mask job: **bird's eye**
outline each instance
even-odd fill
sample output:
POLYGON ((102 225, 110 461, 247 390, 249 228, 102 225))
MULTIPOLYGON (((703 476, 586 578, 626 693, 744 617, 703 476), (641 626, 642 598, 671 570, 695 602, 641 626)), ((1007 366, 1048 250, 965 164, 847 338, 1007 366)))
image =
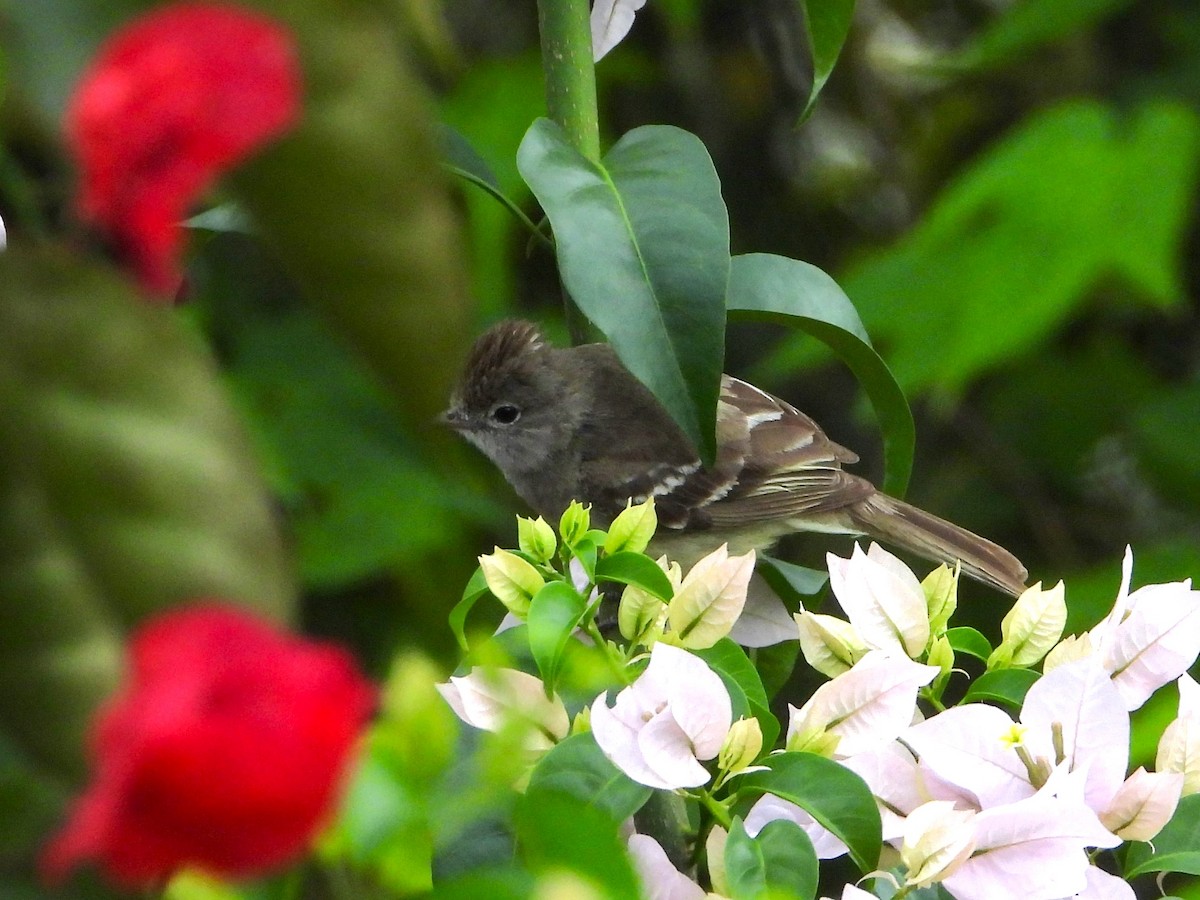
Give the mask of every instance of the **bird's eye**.
POLYGON ((501 404, 492 409, 491 414, 491 418, 501 425, 510 425, 516 422, 520 418, 521 410, 516 406, 509 404, 501 404))

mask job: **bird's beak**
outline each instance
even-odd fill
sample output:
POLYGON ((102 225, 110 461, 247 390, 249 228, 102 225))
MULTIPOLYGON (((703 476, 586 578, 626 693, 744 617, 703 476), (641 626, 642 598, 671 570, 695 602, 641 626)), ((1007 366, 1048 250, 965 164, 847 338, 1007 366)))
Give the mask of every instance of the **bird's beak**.
POLYGON ((466 417, 463 411, 458 407, 452 407, 438 416, 441 423, 457 430, 462 430, 466 428, 467 424, 466 417))

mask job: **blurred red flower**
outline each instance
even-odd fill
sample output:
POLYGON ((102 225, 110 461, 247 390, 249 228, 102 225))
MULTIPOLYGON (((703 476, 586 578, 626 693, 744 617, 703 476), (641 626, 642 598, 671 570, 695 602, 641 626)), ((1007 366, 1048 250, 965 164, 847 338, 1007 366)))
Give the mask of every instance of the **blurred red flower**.
POLYGON ((350 759, 376 702, 376 691, 345 650, 281 632, 241 610, 211 603, 166 613, 143 626, 132 640, 129 683, 96 718, 90 737, 94 779, 72 809, 67 824, 42 851, 41 872, 50 883, 61 881, 78 863, 95 859, 115 881, 132 886, 160 881, 182 866, 194 865, 219 875, 246 876, 273 869, 301 855, 337 800, 350 759))
POLYGON ((67 141, 80 169, 80 215, 102 229, 151 295, 170 297, 181 283, 178 260, 182 239, 179 224, 196 198, 223 172, 293 124, 299 112, 301 77, 291 36, 281 25, 262 15, 220 3, 194 2, 168 5, 138 19, 110 38, 84 75, 70 102, 66 117, 67 141))

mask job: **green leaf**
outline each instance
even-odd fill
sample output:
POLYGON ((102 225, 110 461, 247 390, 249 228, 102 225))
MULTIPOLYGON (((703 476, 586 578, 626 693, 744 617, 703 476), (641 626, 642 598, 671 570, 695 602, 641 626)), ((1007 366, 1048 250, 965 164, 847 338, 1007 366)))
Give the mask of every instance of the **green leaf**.
POLYGON ((548 693, 555 690, 564 651, 587 606, 587 602, 572 585, 558 581, 547 583, 532 599, 527 620, 529 645, 548 693))
POLYGON ((1134 0, 1023 0, 1008 7, 964 49, 941 61, 942 65, 987 70, 1014 62, 1038 48, 1069 36, 1073 38, 1114 13, 1132 4, 1134 0))
POLYGON ((549 792, 570 795, 584 804, 602 810, 616 823, 622 822, 641 808, 651 793, 651 789, 631 780, 606 758, 591 734, 577 734, 569 737, 555 746, 539 760, 532 772, 527 793, 534 794, 549 792))
POLYGON ((392 412, 411 429, 412 437, 447 471, 456 471, 468 452, 453 435, 429 426, 441 410, 458 374, 452 364, 469 340, 474 311, 460 251, 460 218, 439 163, 430 99, 406 56, 407 42, 383 37, 395 33, 387 11, 377 5, 354 12, 322 4, 290 3, 271 9, 297 43, 304 80, 304 114, 293 129, 233 173, 227 181, 232 192, 259 225, 273 252, 337 333, 388 387, 396 400, 392 412), (314 240, 314 223, 320 223, 320 240, 314 240))
POLYGON ((429 896, 433 900, 477 900, 483 896, 491 900, 525 900, 537 894, 533 877, 525 870, 516 866, 476 871, 438 884, 429 896))
POLYGON ((946 632, 946 636, 952 648, 956 654, 961 653, 969 655, 986 662, 994 650, 984 635, 974 628, 963 626, 950 628, 946 632))
POLYGON ((737 318, 771 321, 801 330, 822 341, 846 363, 868 395, 882 428, 886 469, 884 491, 898 498, 903 496, 911 472, 915 441, 915 427, 907 401, 888 368, 872 347, 854 306, 834 281, 820 269, 803 262, 769 254, 748 254, 735 257, 732 264, 728 296, 728 311, 737 318))
MULTIPOLYGON (((981 374, 1033 349, 1096 299, 1098 285, 1117 283, 1121 288, 1100 293, 1124 311, 1132 301, 1157 309, 1181 307, 1188 296, 1181 264, 1200 170, 1200 115, 1181 102, 1156 101, 1114 108, 1092 100, 1067 100, 1044 109, 1020 123, 945 186, 919 224, 890 247, 862 258, 841 280, 877 342, 887 344, 890 369, 905 390, 958 391, 981 374)), ((790 371, 809 354, 799 342, 789 341, 770 354, 769 369, 790 371)))
POLYGON ((481 567, 477 567, 464 589, 462 598, 453 608, 448 617, 449 625, 460 647, 464 652, 468 652, 469 648, 465 632, 466 621, 474 605, 489 592, 485 577, 481 567))
POLYGON ((745 716, 757 718, 763 734, 763 748, 771 748, 780 732, 780 724, 769 709, 769 701, 758 672, 742 648, 729 638, 723 638, 710 648, 690 651, 705 661, 721 678, 731 696, 734 719, 745 716))
POLYGON ((799 639, 782 642, 771 646, 751 649, 749 653, 762 682, 765 691, 770 698, 774 698, 790 679, 795 669, 800 650, 799 639))
POLYGON ((461 132, 448 125, 440 126, 441 149, 443 156, 443 165, 449 172, 478 187, 494 198, 506 209, 542 243, 548 246, 553 245, 539 227, 528 218, 518 204, 505 193, 492 169, 461 132))
POLYGON ((571 795, 552 791, 539 791, 534 794, 526 793, 518 803, 515 816, 518 839, 525 859, 535 874, 567 869, 584 876, 607 897, 619 900, 640 896, 640 887, 617 829, 618 825, 605 810, 583 803, 571 795))
POLYGON ((1002 704, 1016 710, 1020 709, 1027 691, 1040 676, 1035 670, 1017 668, 1010 668, 986 672, 972 682, 964 695, 963 702, 972 702, 989 701, 1002 704))
POLYGON ((796 804, 806 810, 821 824, 846 844, 855 862, 863 873, 873 870, 878 860, 881 843, 881 823, 878 809, 871 791, 859 776, 834 761, 813 754, 801 752, 784 752, 766 758, 763 762, 770 770, 750 773, 740 778, 739 793, 758 791, 769 793, 796 804))
POLYGON ((1200 876, 1200 794, 1193 794, 1182 798, 1172 818, 1151 842, 1131 842, 1125 861, 1124 878, 1131 879, 1143 874, 1161 872, 1177 872, 1200 876))
POLYGON ((756 900, 786 897, 801 900, 815 897, 819 873, 816 855, 808 835, 795 823, 783 820, 771 821, 752 839, 748 834, 741 819, 736 818, 725 845, 724 860, 727 881, 734 900, 756 900))
POLYGON ((776 594, 786 601, 791 601, 790 606, 803 602, 803 598, 810 597, 819 592, 828 581, 828 572, 798 565, 759 553, 757 570, 776 594))
POLYGON ((597 581, 611 581, 639 587, 664 600, 669 600, 674 593, 669 579, 663 570, 651 559, 643 554, 627 551, 601 557, 596 563, 595 572, 597 581))
POLYGON ((813 80, 809 95, 800 117, 800 123, 806 120, 814 108, 817 98, 832 72, 845 42, 853 19, 854 0, 801 0, 807 27, 807 39, 813 67, 813 80))
POLYGON ((155 612, 197 598, 219 598, 276 618, 287 618, 294 598, 293 580, 272 507, 245 434, 218 382, 212 361, 171 312, 150 307, 110 272, 87 269, 56 247, 34 251, 15 245, 0 255, 0 556, 0 724, 32 762, 72 778, 82 774, 85 723, 98 704, 115 687, 122 668, 121 633, 155 612))
POLYGON ((432 887, 432 835, 421 783, 411 783, 395 769, 369 754, 361 761, 347 790, 333 829, 323 837, 320 849, 324 855, 347 861, 358 867, 368 867, 381 883, 402 896, 427 891, 432 887))
POLYGON ((558 124, 541 118, 530 127, 517 154, 518 167, 553 225, 562 280, 575 304, 607 336, 621 360, 656 395, 709 462, 715 454, 715 416, 722 372, 725 322, 724 298, 729 275, 728 219, 715 169, 702 143, 692 134, 670 126, 644 126, 627 133, 596 166, 575 150, 558 124))
POLYGON ((714 671, 739 685, 750 700, 764 707, 768 705, 769 701, 757 671, 742 648, 726 636, 711 647, 691 652, 705 661, 714 671))

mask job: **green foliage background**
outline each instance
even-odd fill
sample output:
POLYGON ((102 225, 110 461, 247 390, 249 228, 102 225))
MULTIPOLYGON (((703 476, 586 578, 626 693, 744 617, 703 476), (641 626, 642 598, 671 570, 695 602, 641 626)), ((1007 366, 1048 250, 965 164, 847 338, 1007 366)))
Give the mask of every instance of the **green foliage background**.
MULTIPOLYGON (((513 543, 515 498, 492 469, 434 424, 472 337, 502 315, 539 317, 558 340, 567 340, 553 259, 499 202, 439 169, 439 120, 466 138, 532 220, 541 216, 516 168, 516 147, 545 104, 533 4, 511 0, 256 3, 291 24, 305 51, 308 99, 304 126, 224 185, 212 204, 249 213, 271 241, 244 234, 229 215, 208 215, 193 228, 189 302, 170 325, 144 322, 117 274, 78 263, 88 242, 68 210, 73 173, 63 155, 58 125, 71 86, 105 33, 148 3, 0 0, 1 106, 0 206, 13 246, 0 260, 0 294, 38 312, 23 323, 0 314, 1 602, 44 586, 45 569, 23 551, 35 526, 61 541, 69 570, 95 573, 96 543, 128 511, 106 501, 105 453, 184 488, 140 494, 166 534, 176 513, 210 523, 212 542, 252 554, 258 565, 212 567, 198 550, 185 574, 146 568, 165 549, 131 541, 131 559, 81 583, 50 579, 62 606, 40 611, 30 629, 58 621, 45 658, 29 663, 19 633, 0 634, 0 808, 47 810, 0 841, 0 861, 26 857, 78 773, 78 734, 47 731, 35 715, 42 700, 84 683, 70 703, 92 704, 117 677, 119 635, 141 611, 198 591, 238 596, 355 645, 377 673, 404 644, 451 658, 453 642, 444 620, 481 551, 513 543), (136 423, 93 415, 128 396, 142 417, 157 409, 178 453, 163 462, 136 423), (225 428, 239 432, 218 492, 195 486, 204 440, 225 428), (143 369, 120 373, 101 350, 129 329, 147 338, 143 369), (105 327, 85 329, 55 297, 92 297, 105 327), (28 459, 39 459, 44 480, 26 478, 28 459), (275 508, 254 499, 264 477, 275 508), (204 380, 217 368, 223 392, 204 380)), ((1200 7, 1189 0, 860 1, 850 40, 811 117, 797 127, 811 87, 799 4, 773 1, 649 0, 628 40, 598 67, 605 148, 638 124, 671 123, 699 135, 712 155, 729 211, 733 253, 775 252, 820 265, 846 290, 917 412, 917 459, 908 499, 1006 544, 1043 580, 1067 579, 1072 630, 1092 624, 1112 599, 1126 542, 1136 549, 1135 584, 1200 574, 1200 7)), ((865 457, 862 472, 881 478, 881 448, 853 378, 812 341, 757 324, 736 324, 727 339, 727 369, 788 398, 865 457)), ((988 592, 963 589, 978 628, 994 636, 999 618, 988 592)), ((796 541, 790 557, 819 567, 825 551, 847 545, 821 537, 796 541)))

